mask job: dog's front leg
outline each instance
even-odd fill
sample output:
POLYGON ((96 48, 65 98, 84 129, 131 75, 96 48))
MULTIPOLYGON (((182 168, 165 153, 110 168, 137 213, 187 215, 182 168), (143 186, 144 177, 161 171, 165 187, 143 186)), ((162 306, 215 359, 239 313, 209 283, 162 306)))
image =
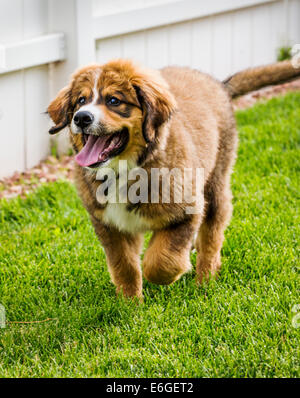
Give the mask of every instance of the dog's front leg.
POLYGON ((189 219, 168 228, 155 232, 152 237, 148 248, 145 253, 143 263, 143 272, 146 279, 151 282, 158 284, 170 284, 179 279, 181 275, 185 273, 191 269, 190 256, 190 252, 194 235, 199 226, 199 218, 195 216, 189 219))
POLYGON ((97 235, 104 248, 107 260, 108 267, 112 281, 116 286, 117 292, 122 294, 126 297, 135 297, 142 298, 142 274, 140 264, 140 254, 143 242, 143 238, 141 234, 132 235, 118 231, 118 230, 112 227, 108 227, 97 220, 92 218, 92 221, 97 235))

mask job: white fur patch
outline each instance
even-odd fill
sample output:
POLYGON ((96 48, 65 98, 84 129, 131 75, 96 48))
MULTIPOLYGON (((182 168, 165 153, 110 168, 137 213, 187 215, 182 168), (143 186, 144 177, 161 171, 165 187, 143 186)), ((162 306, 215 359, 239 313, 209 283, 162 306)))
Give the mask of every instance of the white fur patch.
POLYGON ((128 205, 125 203, 108 203, 104 211, 103 215, 103 219, 105 223, 114 225, 116 227, 121 231, 129 232, 130 233, 145 232, 150 229, 149 223, 144 219, 138 215, 132 212, 127 211, 126 206, 128 205))
MULTIPOLYGON (((121 231, 132 233, 144 232, 151 229, 148 221, 134 212, 126 211, 127 203, 114 203, 109 200, 103 214, 103 219, 106 224, 111 224, 116 227, 121 231)), ((127 179, 123 180, 124 174, 127 174, 128 179, 128 173, 132 168, 136 167, 136 162, 133 160, 127 160, 127 163, 120 163, 118 158, 111 159, 110 165, 106 164, 106 167, 110 168, 115 171, 115 175, 119 174, 119 178, 116 181, 117 198, 120 187, 119 185, 122 180, 127 185, 127 179)), ((99 167, 97 177, 100 178, 102 171, 99 167)))

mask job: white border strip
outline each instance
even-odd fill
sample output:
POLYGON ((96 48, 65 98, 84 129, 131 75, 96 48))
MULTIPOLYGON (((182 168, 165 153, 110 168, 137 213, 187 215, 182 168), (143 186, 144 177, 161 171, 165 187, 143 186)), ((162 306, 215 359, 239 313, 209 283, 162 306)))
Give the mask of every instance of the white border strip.
POLYGON ((208 1, 196 0, 176 0, 176 1, 168 3, 140 8, 107 15, 98 15, 93 18, 93 31, 94 39, 106 38, 119 35, 142 30, 194 19, 210 15, 253 6, 261 4, 270 3, 279 0, 212 0, 208 1))
POLYGON ((63 60, 66 58, 65 47, 65 37, 63 33, 57 33, 37 37, 35 38, 9 44, 0 43, 0 74, 18 70, 57 61, 63 60))

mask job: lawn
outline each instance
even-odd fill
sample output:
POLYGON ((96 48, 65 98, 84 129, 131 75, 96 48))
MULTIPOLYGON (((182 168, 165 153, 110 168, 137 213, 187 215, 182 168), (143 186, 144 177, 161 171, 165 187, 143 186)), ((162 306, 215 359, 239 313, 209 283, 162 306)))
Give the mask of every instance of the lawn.
MULTIPOLYGON (((0 329, 0 377, 300 377, 299 364, 300 354, 299 339, 300 329, 293 326, 293 307, 300 302, 298 249, 299 245, 299 169, 300 93, 292 93, 237 113, 240 140, 239 153, 232 181, 234 197, 234 213, 223 248, 223 266, 219 278, 199 288, 194 281, 194 271, 171 286, 157 286, 144 282, 145 302, 139 306, 115 297, 115 290, 110 281, 102 248, 98 242, 88 217, 71 183, 64 181, 46 184, 24 199, 1 200, 0 205, 0 302, 6 309, 6 328, 0 329)), ((195 254, 191 258, 195 265, 195 254)))

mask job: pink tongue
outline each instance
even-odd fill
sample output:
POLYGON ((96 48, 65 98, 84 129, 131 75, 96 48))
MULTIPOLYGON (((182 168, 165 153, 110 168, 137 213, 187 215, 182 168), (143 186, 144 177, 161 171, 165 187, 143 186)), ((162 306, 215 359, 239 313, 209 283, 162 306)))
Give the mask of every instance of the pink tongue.
POLYGON ((102 160, 100 156, 106 145, 106 143, 110 137, 109 136, 105 137, 101 137, 93 135, 88 135, 88 138, 86 143, 82 149, 75 157, 76 162, 81 166, 83 167, 87 167, 102 160))

